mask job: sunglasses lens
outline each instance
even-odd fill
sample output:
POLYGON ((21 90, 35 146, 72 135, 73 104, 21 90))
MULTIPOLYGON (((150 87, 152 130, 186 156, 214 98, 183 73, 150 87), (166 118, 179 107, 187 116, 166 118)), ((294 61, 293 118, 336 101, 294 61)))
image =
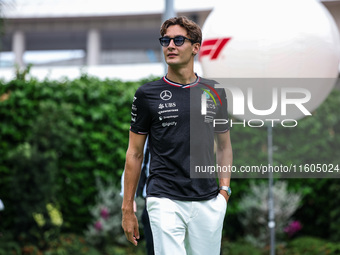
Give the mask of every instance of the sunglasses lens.
POLYGON ((186 38, 182 36, 177 36, 173 38, 167 37, 162 37, 158 40, 160 40, 160 44, 165 47, 169 46, 171 40, 173 40, 175 45, 178 46, 180 46, 184 44, 186 38))
POLYGON ((160 42, 162 46, 168 46, 170 44, 170 40, 172 39, 164 37, 160 39, 160 42))
POLYGON ((181 36, 176 37, 174 39, 174 43, 176 46, 180 46, 184 44, 185 38, 181 36))

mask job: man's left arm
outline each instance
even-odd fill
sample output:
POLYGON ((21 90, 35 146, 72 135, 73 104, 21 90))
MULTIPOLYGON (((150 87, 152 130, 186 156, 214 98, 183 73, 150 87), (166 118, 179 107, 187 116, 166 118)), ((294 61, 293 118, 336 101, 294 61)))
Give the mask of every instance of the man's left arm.
MULTIPOLYGON (((218 173, 219 181, 219 186, 226 186, 230 187, 230 179, 233 156, 231 143, 230 134, 230 130, 226 131, 228 132, 218 133, 216 134, 217 146, 216 150, 217 164, 223 168, 223 167, 229 170, 229 171, 218 173)), ((220 190, 220 192, 225 198, 228 203, 229 196, 226 191, 222 190, 220 190)))

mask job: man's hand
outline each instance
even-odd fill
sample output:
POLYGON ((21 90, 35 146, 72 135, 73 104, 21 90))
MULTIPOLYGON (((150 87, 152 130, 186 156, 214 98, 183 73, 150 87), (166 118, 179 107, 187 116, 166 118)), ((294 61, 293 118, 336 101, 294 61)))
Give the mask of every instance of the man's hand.
POLYGON ((136 134, 130 131, 129 136, 129 146, 126 155, 126 159, 124 177, 124 195, 122 205, 122 227, 129 242, 137 246, 138 242, 136 240, 140 238, 139 233, 139 228, 137 219, 135 213, 136 209, 136 205, 134 201, 135 194, 141 170, 141 166, 143 158, 143 151, 146 138, 146 135, 142 135, 136 134))
POLYGON ((227 192, 223 190, 220 190, 220 194, 222 194, 226 200, 227 204, 230 196, 228 196, 227 192))
POLYGON ((139 234, 139 230, 138 221, 136 216, 135 213, 131 212, 123 212, 122 221, 122 228, 124 229, 125 235, 128 241, 137 246, 138 242, 136 240, 140 238, 139 234))

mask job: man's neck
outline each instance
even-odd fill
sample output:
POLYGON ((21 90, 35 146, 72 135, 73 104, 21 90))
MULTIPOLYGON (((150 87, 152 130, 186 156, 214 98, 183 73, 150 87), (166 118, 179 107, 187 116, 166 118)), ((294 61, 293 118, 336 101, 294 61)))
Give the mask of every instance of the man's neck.
POLYGON ((175 69, 168 66, 168 72, 166 76, 168 79, 174 82, 181 84, 189 84, 193 82, 197 79, 195 72, 194 74, 193 68, 185 68, 175 69))

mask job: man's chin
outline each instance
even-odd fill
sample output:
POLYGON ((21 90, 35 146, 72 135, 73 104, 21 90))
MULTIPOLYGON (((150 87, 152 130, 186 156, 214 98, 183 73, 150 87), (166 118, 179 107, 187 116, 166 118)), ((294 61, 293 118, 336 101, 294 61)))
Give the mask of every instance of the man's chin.
POLYGON ((169 60, 166 61, 167 65, 172 66, 176 66, 180 64, 179 62, 173 59, 169 60))

